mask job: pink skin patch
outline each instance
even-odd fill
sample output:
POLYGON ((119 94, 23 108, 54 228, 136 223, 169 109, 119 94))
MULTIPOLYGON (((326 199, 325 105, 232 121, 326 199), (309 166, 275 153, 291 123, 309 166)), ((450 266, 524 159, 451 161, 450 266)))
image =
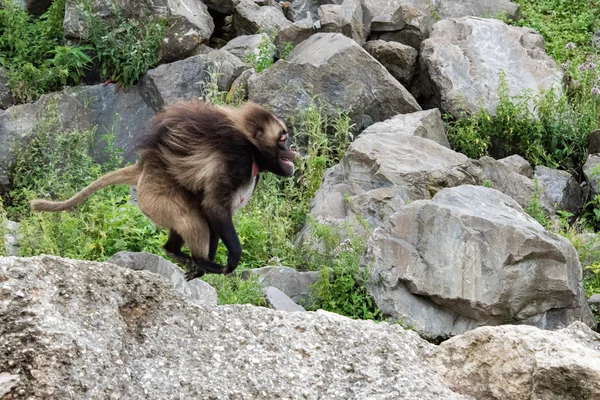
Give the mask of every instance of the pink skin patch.
POLYGON ((252 167, 252 177, 256 177, 259 173, 259 169, 256 163, 257 162, 253 162, 252 167))

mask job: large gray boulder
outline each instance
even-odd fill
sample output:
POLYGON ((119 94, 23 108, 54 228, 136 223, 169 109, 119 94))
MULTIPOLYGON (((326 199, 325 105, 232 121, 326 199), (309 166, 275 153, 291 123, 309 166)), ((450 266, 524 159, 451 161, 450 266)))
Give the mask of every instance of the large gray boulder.
POLYGON ((219 50, 211 52, 187 58, 187 59, 168 64, 163 64, 154 69, 148 71, 142 78, 139 86, 142 96, 155 111, 160 111, 165 107, 182 100, 187 101, 202 98, 206 94, 207 84, 210 80, 210 74, 218 73, 217 84, 219 91, 228 92, 235 79, 245 70, 250 68, 238 58, 225 50, 219 50))
POLYGON ((233 14, 233 26, 237 36, 244 35, 249 35, 256 34, 262 31, 268 35, 270 35, 274 32, 283 30, 293 24, 285 16, 280 8, 275 6, 260 6, 252 0, 235 0, 235 10, 233 14))
POLYGON ((474 399, 491 399, 514 400, 526 399, 563 400, 595 399, 600 397, 600 336, 581 323, 574 323, 567 328, 554 332, 544 331, 528 326, 482 327, 444 342, 437 348, 433 359, 434 367, 451 385, 454 390, 474 399))
POLYGON ((341 34, 321 33, 314 35, 296 47, 286 60, 279 60, 274 66, 249 78, 249 99, 260 104, 268 106, 274 112, 288 122, 294 117, 298 121, 300 111, 312 103, 315 95, 320 99, 326 112, 330 116, 336 115, 341 111, 348 112, 359 129, 401 113, 407 113, 420 110, 420 106, 408 91, 387 72, 388 71, 354 41, 341 34))
MULTIPOLYGON (((189 0, 172 1, 168 0, 135 0, 115 3, 122 15, 125 19, 133 19, 146 22, 149 18, 156 17, 168 18, 167 28, 162 51, 163 58, 169 61, 187 57, 200 43, 208 41, 214 30, 214 23, 205 4, 201 1, 189 0)), ((72 38, 87 38, 89 25, 89 18, 82 2, 75 0, 67 0, 63 25, 65 36, 72 38)), ((115 19, 112 9, 115 5, 111 0, 90 1, 91 13, 112 24, 115 19)))
POLYGON ((575 178, 568 172, 550 168, 543 166, 536 166, 534 171, 535 179, 539 181, 540 186, 551 200, 556 210, 562 210, 577 213, 585 206, 585 194, 581 187, 575 178))
POLYGON ((507 0, 432 0, 432 3, 441 19, 455 18, 467 16, 473 16, 489 18, 497 17, 501 17, 514 20, 520 18, 520 9, 519 5, 507 0))
POLYGON ((378 39, 397 42, 407 45, 419 50, 422 41, 429 37, 433 25, 436 21, 436 13, 434 8, 426 2, 421 0, 389 0, 381 2, 377 0, 363 0, 366 6, 366 15, 372 15, 372 18, 367 18, 371 31, 371 39, 378 39))
POLYGON ((229 52, 240 59, 240 60, 245 61, 249 55, 258 55, 259 51, 259 44, 264 40, 269 42, 267 43, 271 43, 270 39, 267 35, 263 34, 256 34, 252 35, 245 35, 239 36, 233 39, 226 44, 222 49, 229 52))
POLYGON ((344 0, 340 5, 332 4, 319 6, 318 13, 322 32, 337 32, 341 33, 357 42, 358 44, 363 45, 366 41, 368 34, 363 24, 363 17, 362 8, 360 0, 344 0))
POLYGON ((406 87, 409 85, 417 69, 417 65, 418 51, 411 47, 397 42, 388 42, 381 40, 374 40, 366 43, 364 48, 377 60, 401 83, 406 87))
POLYGON ((174 292, 188 298, 193 302, 203 305, 217 305, 217 293, 215 289, 204 281, 197 279, 187 282, 184 277, 184 273, 181 268, 160 256, 153 254, 141 252, 134 252, 122 251, 113 255, 107 262, 126 268, 138 271, 149 271, 165 278, 172 283, 174 292))
POLYGON ((506 323, 527 324, 546 329, 557 329, 575 321, 583 321, 590 326, 596 325, 587 304, 581 282, 582 271, 576 250, 565 238, 547 231, 524 212, 514 200, 498 191, 480 186, 466 185, 442 190, 430 201, 416 201, 402 208, 376 229, 368 242, 366 255, 362 263, 371 276, 368 288, 377 305, 383 312, 412 326, 427 338, 444 338, 463 333, 480 325, 497 325, 506 323))
POLYGON ((48 399, 104 399, 108 397, 129 399, 216 398, 251 399, 298 398, 343 398, 468 399, 449 390, 430 366, 428 359, 435 347, 396 324, 357 321, 327 312, 286 313, 248 305, 214 307, 197 305, 173 293, 170 282, 156 274, 134 271, 111 264, 69 260, 46 256, 25 259, 0 257, 0 367, 19 381, 10 389, 12 397, 48 399))
POLYGON ((98 85, 73 87, 60 92, 44 95, 34 103, 19 105, 0 112, 0 168, 7 168, 14 155, 12 146, 19 146, 31 133, 35 134, 35 128, 42 119, 48 117, 54 118, 55 129, 68 132, 96 128, 97 146, 95 157, 101 163, 106 157, 103 151, 103 142, 100 138, 107 134, 115 134, 115 146, 124 150, 125 161, 134 161, 133 144, 135 139, 148 131, 154 112, 141 96, 139 86, 135 85, 125 90, 115 91, 115 84, 98 85))
POLYGON ((420 64, 427 72, 430 78, 432 101, 446 112, 458 117, 464 112, 477 112, 481 106, 494 115, 499 99, 499 75, 504 74, 511 95, 521 94, 524 90, 530 90, 534 95, 553 86, 559 91, 562 75, 554 60, 545 53, 543 37, 531 29, 509 26, 499 20, 469 17, 445 20, 436 23, 429 38, 423 42, 421 49, 420 64))

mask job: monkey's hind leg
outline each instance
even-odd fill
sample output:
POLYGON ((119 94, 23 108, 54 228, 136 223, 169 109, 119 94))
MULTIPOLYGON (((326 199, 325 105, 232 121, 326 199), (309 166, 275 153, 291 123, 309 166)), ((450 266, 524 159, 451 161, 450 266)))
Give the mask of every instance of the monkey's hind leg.
POLYGON ((192 258, 188 255, 182 252, 182 248, 184 244, 183 238, 174 230, 170 228, 169 232, 169 236, 167 241, 163 247, 168 256, 174 260, 178 263, 186 267, 187 271, 194 267, 194 262, 192 258))

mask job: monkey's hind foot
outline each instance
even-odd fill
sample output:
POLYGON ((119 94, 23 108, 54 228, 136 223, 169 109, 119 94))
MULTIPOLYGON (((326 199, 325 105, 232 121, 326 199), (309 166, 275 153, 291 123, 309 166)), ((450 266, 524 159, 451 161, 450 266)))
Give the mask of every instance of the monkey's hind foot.
POLYGON ((197 278, 202 277, 205 273, 206 272, 202 270, 196 266, 192 266, 184 276, 186 281, 190 281, 197 278))

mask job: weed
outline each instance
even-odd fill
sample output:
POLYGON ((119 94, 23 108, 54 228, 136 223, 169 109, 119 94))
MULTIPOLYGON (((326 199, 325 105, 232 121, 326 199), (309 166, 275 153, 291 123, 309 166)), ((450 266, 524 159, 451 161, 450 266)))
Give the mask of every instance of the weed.
POLYGON ((583 102, 574 107, 565 93, 557 93, 551 89, 537 96, 527 92, 511 97, 505 76, 501 73, 499 81, 499 103, 496 110, 496 115, 492 115, 482 108, 474 115, 456 120, 446 117, 448 128, 448 137, 453 148, 472 158, 478 158, 484 155, 490 155, 497 159, 516 154, 521 155, 533 165, 545 165, 552 168, 560 168, 576 174, 586 160, 589 133, 598 126, 598 118, 597 99, 589 103, 580 97, 583 102))
POLYGON ((383 316, 382 312, 377 308, 372 298, 367 291, 367 284, 369 277, 368 269, 359 269, 360 258, 364 251, 364 243, 358 236, 354 235, 346 228, 344 236, 349 238, 342 240, 340 233, 333 228, 313 223, 309 225, 315 238, 324 248, 317 252, 305 249, 305 260, 310 260, 311 268, 320 270, 321 278, 312 288, 310 309, 323 309, 357 319, 364 319, 381 320, 383 316))
POLYGON ((540 191, 541 190, 537 179, 534 179, 534 189, 529 202, 524 211, 528 214, 544 227, 548 229, 551 225, 551 222, 548 217, 545 213, 542 207, 539 199, 540 191))
POLYGON ((243 279, 237 275, 232 277, 219 275, 205 275, 202 279, 215 288, 218 293, 218 305, 239 304, 252 304, 258 306, 265 306, 266 304, 262 288, 255 278, 243 279))
POLYGON ((12 0, 0 0, 0 65, 7 69, 8 86, 15 101, 20 102, 26 102, 35 100, 43 93, 58 89, 62 86, 70 84, 77 84, 91 62, 91 58, 84 52, 90 48, 77 46, 68 46, 64 44, 62 23, 64 16, 65 0, 55 0, 46 13, 38 18, 33 18, 20 6, 12 0))
POLYGON ((166 21, 161 18, 148 18, 144 23, 133 19, 125 19, 117 8, 113 7, 112 12, 116 19, 114 26, 110 25, 99 17, 93 15, 89 5, 84 4, 90 28, 89 37, 101 65, 101 72, 103 77, 117 83, 124 88, 132 85, 151 67, 158 63, 160 56, 160 50, 165 28, 166 21))
POLYGON ((283 59, 287 58, 293 49, 293 45, 289 42, 286 42, 279 50, 274 44, 276 38, 279 32, 275 30, 269 35, 261 31, 262 38, 257 48, 257 53, 251 53, 246 57, 245 62, 252 66, 258 74, 274 64, 274 59, 276 54, 279 53, 279 58, 283 59))

